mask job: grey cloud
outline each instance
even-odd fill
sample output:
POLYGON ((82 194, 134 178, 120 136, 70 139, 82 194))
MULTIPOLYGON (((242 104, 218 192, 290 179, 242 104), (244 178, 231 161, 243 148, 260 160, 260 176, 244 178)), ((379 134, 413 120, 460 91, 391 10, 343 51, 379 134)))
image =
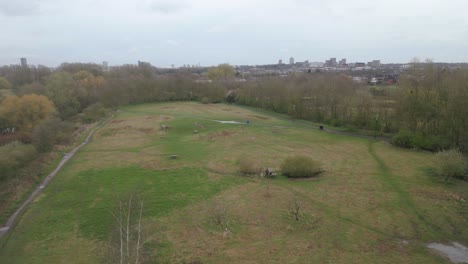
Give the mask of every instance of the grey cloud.
POLYGON ((154 0, 150 2, 149 7, 151 11, 165 14, 169 14, 176 13, 186 8, 188 4, 188 2, 184 1, 172 1, 158 0, 154 0))
POLYGON ((38 14, 40 11, 40 6, 37 0, 0 0, 0 14, 4 15, 5 16, 25 16, 38 14))

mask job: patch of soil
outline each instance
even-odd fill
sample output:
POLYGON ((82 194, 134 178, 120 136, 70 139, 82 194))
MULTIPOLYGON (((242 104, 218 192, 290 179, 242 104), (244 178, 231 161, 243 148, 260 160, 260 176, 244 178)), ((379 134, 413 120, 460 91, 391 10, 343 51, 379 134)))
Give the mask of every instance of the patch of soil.
POLYGON ((109 123, 114 124, 120 123, 125 121, 126 120, 121 120, 115 119, 117 120, 113 120, 109 123))
POLYGON ((139 131, 143 133, 150 133, 154 131, 154 129, 150 127, 145 127, 147 128, 138 128, 138 132, 139 131))

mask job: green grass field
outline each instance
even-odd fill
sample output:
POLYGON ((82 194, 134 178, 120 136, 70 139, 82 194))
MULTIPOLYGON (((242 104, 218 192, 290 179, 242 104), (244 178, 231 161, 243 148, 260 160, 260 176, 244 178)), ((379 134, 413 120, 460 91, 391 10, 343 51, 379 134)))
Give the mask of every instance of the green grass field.
POLYGON ((0 263, 104 263, 108 258, 108 247, 114 222, 111 212, 116 206, 118 198, 137 191, 145 203, 143 224, 145 229, 146 249, 152 256, 148 263, 189 263, 196 261, 203 263, 450 263, 426 248, 424 244, 436 241, 455 241, 468 244, 468 183, 443 184, 425 173, 425 169, 435 164, 433 154, 399 149, 382 142, 325 133, 321 131, 290 127, 293 123, 251 109, 220 104, 164 103, 123 107, 110 122, 96 133, 92 141, 75 156, 27 210, 14 230, 0 240, 0 263), (308 155, 322 163, 326 172, 317 178, 302 180, 289 180, 281 176, 269 180, 239 176, 238 159, 248 157, 261 167, 278 168, 284 158, 295 154, 308 155), (294 200, 301 206, 298 222, 289 211, 294 200), (223 124, 209 120, 251 121, 251 125, 223 124), (219 214, 219 208, 223 209, 223 223, 213 221, 219 214), (170 125, 169 131, 160 131, 160 124, 170 125), (169 155, 178 155, 178 159, 170 159, 169 155))

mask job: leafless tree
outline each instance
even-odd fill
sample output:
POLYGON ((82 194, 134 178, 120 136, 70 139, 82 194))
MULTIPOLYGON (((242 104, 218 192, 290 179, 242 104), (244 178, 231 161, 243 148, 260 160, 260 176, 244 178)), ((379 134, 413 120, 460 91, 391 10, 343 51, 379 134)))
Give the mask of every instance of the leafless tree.
POLYGON ((148 240, 145 240, 142 222, 144 205, 144 201, 134 193, 133 193, 124 199, 119 199, 116 211, 111 213, 115 223, 115 231, 110 246, 109 260, 113 263, 127 264, 134 263, 136 264, 143 263, 148 255, 144 251, 144 247, 148 240))

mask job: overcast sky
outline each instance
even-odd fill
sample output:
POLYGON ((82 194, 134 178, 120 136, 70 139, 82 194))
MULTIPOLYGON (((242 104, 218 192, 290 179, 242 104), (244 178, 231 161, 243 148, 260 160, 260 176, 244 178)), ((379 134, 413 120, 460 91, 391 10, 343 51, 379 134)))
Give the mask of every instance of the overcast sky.
POLYGON ((96 62, 109 61, 110 65, 129 63, 135 64, 137 60, 147 61, 157 66, 190 64, 213 65, 221 63, 242 64, 274 64, 280 59, 286 61, 292 56, 298 61, 323 61, 329 57, 346 58, 351 62, 379 59, 384 63, 410 61, 413 57, 430 58, 435 61, 458 62, 468 62, 468 0, 242 0, 229 1, 215 0, 0 0, 0 64, 19 64, 19 57, 27 57, 28 63, 55 66, 63 62, 96 62))

